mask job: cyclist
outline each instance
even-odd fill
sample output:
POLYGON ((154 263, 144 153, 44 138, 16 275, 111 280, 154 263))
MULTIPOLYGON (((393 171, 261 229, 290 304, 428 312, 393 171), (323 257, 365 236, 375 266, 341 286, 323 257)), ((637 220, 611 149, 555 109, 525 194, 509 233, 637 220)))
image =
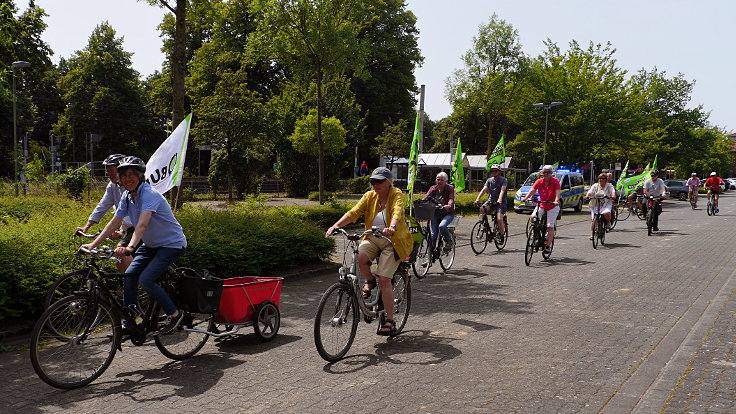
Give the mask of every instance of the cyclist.
POLYGON ((701 185, 701 180, 697 177, 697 173, 693 172, 690 178, 685 182, 689 189, 688 194, 688 199, 692 198, 696 204, 697 203, 698 193, 699 186, 701 185))
MULTIPOLYGON (((106 187, 105 192, 95 208, 88 218, 87 223, 83 226, 78 227, 74 230, 87 233, 91 226, 98 223, 111 208, 115 209, 119 205, 124 189, 120 184, 117 168, 118 162, 126 156, 119 154, 110 154, 102 163, 105 168, 110 181, 106 187)), ((118 244, 118 246, 125 246, 129 243, 133 230, 129 218, 125 217, 120 231, 113 232, 110 237, 114 239, 124 238, 118 244)), ((121 273, 125 271, 132 261, 132 257, 122 257, 120 262, 116 263, 117 270, 121 273)))
POLYGON ((363 297, 369 297, 372 290, 376 285, 376 276, 380 285, 381 297, 386 313, 384 322, 378 331, 378 335, 390 335, 395 332, 395 323, 393 319, 394 305, 394 297, 391 281, 400 262, 412 252, 413 241, 404 217, 404 202, 401 190, 392 186, 393 176, 389 169, 382 167, 375 168, 370 177, 370 182, 372 189, 365 193, 357 204, 326 231, 325 237, 330 237, 335 229, 355 221, 364 215, 366 231, 373 226, 380 228, 382 235, 390 240, 369 235, 359 245, 358 263, 362 274, 367 278, 362 291, 363 297), (371 273, 371 262, 380 256, 377 270, 375 275, 371 273))
POLYGON ((481 216, 489 213, 492 204, 497 203, 496 216, 495 218, 497 222, 499 230, 498 238, 502 241, 505 236, 506 231, 503 219, 507 209, 506 202, 506 193, 508 185, 508 181, 501 173, 501 168, 499 164, 493 164, 490 169, 491 177, 487 179, 482 189, 476 198, 475 203, 479 203, 482 196, 487 193, 489 194, 487 201, 480 207, 479 212, 481 216))
POLYGON ((162 194, 145 181, 145 162, 134 156, 128 156, 121 160, 117 168, 122 184, 126 189, 115 215, 105 227, 100 235, 91 243, 83 246, 88 249, 94 248, 118 227, 125 216, 129 216, 135 227, 129 246, 118 246, 115 250, 116 255, 129 255, 135 251, 135 257, 125 273, 139 276, 124 278, 124 305, 127 309, 137 303, 137 285, 139 281, 144 290, 159 303, 168 317, 165 324, 157 333, 163 335, 173 332, 182 321, 184 314, 176 306, 165 290, 155 283, 166 270, 173 263, 185 253, 187 246, 187 241, 181 226, 174 216, 169 204, 162 194), (131 246, 136 246, 141 239, 144 243, 136 249, 131 246))
MULTIPOLYGON (((541 170, 542 177, 535 181, 531 189, 522 200, 523 203, 530 199, 538 192, 540 201, 548 201, 554 203, 554 205, 546 204, 541 204, 542 211, 540 218, 546 214, 547 216, 547 233, 545 246, 551 245, 554 238, 556 221, 560 208, 560 181, 552 176, 554 168, 550 165, 545 165, 541 170)), ((540 205, 537 205, 531 215, 532 219, 537 216, 540 205)))
MULTIPOLYGON (((707 195, 708 199, 708 203, 711 203, 711 193, 713 198, 712 202, 717 206, 719 197, 720 186, 723 182, 716 172, 711 172, 709 178, 705 181, 704 185, 708 190, 707 195)), ((716 213, 719 213, 719 208, 716 208, 716 213)))
MULTIPOLYGON (((650 179, 646 180, 643 187, 644 196, 647 197, 652 195, 660 200, 664 198, 665 194, 668 189, 661 178, 659 178, 659 171, 655 169, 650 172, 650 179)), ((662 211, 662 207, 658 201, 655 205, 655 209, 653 213, 653 231, 659 231, 658 226, 658 218, 662 211)), ((644 214, 646 216, 647 203, 643 202, 641 207, 644 214)))
POLYGON ((443 250, 447 252, 451 251, 453 246, 452 237, 448 228, 455 216, 455 191, 454 186, 448 183, 448 175, 444 172, 439 172, 436 177, 436 185, 431 186, 425 195, 423 199, 427 200, 431 198, 442 205, 442 210, 436 210, 431 223, 430 231, 433 249, 437 246, 438 234, 440 233, 445 242, 443 250))
MULTIPOLYGON (((603 214, 606 221, 606 229, 610 229, 612 203, 615 196, 616 192, 612 184, 608 180, 608 176, 605 172, 598 175, 598 182, 592 185, 584 198, 587 200, 595 196, 602 196, 609 197, 604 204, 593 205, 591 202, 591 233, 593 230, 593 220, 596 214, 603 214)), ((590 240, 592 240, 594 236, 590 235, 590 240)))

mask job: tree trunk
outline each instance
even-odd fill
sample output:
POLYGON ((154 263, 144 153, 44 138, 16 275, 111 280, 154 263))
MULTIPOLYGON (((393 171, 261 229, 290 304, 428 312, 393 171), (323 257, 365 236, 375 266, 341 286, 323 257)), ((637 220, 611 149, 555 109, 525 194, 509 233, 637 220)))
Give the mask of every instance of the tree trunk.
POLYGON ((320 205, 324 204, 324 180, 325 170, 324 149, 324 145, 322 137, 322 130, 321 126, 322 118, 322 77, 321 64, 317 62, 317 134, 319 161, 318 159, 319 171, 319 201, 320 205))
MULTIPOLYGON (((174 45, 171 58, 173 99, 172 106, 172 128, 174 128, 182 122, 185 116, 185 89, 184 82, 186 67, 186 10, 187 0, 176 0, 174 45)), ((178 196, 180 188, 176 186, 171 189, 170 195, 172 207, 176 208, 181 206, 180 196, 178 196)))

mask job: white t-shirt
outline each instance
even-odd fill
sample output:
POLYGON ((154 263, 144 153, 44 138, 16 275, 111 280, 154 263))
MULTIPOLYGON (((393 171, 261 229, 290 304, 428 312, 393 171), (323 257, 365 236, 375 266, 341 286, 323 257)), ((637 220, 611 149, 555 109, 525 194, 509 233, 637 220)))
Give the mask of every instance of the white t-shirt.
POLYGON ((655 180, 649 179, 645 181, 644 186, 644 194, 652 195, 656 197, 662 197, 665 192, 665 185, 662 179, 658 178, 655 180))
POLYGON ((381 230, 386 229, 387 225, 385 217, 386 210, 385 208, 379 212, 378 213, 374 218, 373 223, 372 221, 372 226, 374 226, 381 230))
MULTIPOLYGON (((605 187, 601 188, 599 183, 595 183, 592 185, 587 193, 587 197, 596 198, 596 196, 602 196, 611 197, 611 199, 606 199, 603 206, 612 205, 612 200, 615 196, 615 189, 611 183, 606 182, 605 187)), ((594 201, 590 203, 591 208, 596 206, 596 202, 594 201)))

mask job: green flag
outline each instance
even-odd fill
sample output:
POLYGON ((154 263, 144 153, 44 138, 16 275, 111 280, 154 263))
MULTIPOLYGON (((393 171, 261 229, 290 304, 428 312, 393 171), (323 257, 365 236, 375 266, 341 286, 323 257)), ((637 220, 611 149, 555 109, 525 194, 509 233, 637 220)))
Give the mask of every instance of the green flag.
POLYGON ((452 185, 454 185, 456 193, 462 192, 465 188, 465 180, 464 175, 463 162, 462 149, 460 139, 458 139, 456 151, 455 159, 452 166, 452 185))
POLYGON ((616 185, 616 190, 618 191, 622 191, 623 189, 623 181, 626 177, 625 176, 627 172, 628 168, 628 164, 629 162, 628 159, 619 177, 619 180, 616 185))
POLYGON ((504 143, 505 139, 505 135, 504 133, 491 154, 488 158, 486 167, 486 171, 490 171, 491 166, 494 164, 503 164, 505 160, 506 153, 505 152, 505 147, 504 143))
POLYGON ((415 129, 411 146, 408 167, 407 190, 409 195, 407 198, 407 205, 411 206, 412 199, 414 188, 414 182, 415 182, 418 170, 418 161, 420 133, 420 117, 419 112, 417 112, 415 124, 415 129))
POLYGON ((657 159, 658 155, 655 155, 655 160, 654 160, 651 168, 652 170, 657 169, 657 159))
POLYGON ((559 166, 559 161, 557 162, 555 162, 552 166, 555 171, 559 166))
POLYGON ((617 189, 625 190, 625 195, 627 196, 643 185, 644 181, 648 178, 649 172, 649 163, 640 174, 630 177, 622 179, 618 182, 617 189))

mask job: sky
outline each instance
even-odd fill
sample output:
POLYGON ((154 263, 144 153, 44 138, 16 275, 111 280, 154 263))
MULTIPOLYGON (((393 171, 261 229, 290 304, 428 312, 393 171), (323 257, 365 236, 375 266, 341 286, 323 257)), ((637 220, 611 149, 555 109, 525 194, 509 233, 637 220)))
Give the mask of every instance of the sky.
MULTIPOLYGON (((469 50, 480 25, 487 24, 494 12, 518 31, 524 52, 534 58, 545 49, 543 42, 549 38, 565 51, 570 41, 575 40, 581 45, 611 42, 619 67, 633 73, 641 69, 666 71, 669 78, 681 72, 686 80, 695 81, 690 108, 701 104, 710 114, 710 123, 731 132, 736 131, 736 112, 732 108, 736 90, 736 56, 733 45, 733 22, 736 17, 736 0, 620 0, 616 1, 584 0, 409 0, 406 7, 417 16, 417 26, 420 32, 418 44, 425 61, 416 72, 417 85, 426 85, 425 110, 431 119, 438 120, 450 114, 453 110, 445 98, 445 82, 454 70, 462 68, 462 55, 469 50)), ((77 50, 84 48, 93 29, 106 20, 124 40, 123 48, 132 54, 133 67, 145 77, 161 67, 164 57, 160 50, 162 43, 157 28, 166 10, 133 0, 35 0, 36 4, 46 10, 48 27, 43 37, 55 53, 51 60, 57 63, 60 57, 68 58, 77 50)), ((16 0, 20 7, 25 5, 25 0, 16 0)))

